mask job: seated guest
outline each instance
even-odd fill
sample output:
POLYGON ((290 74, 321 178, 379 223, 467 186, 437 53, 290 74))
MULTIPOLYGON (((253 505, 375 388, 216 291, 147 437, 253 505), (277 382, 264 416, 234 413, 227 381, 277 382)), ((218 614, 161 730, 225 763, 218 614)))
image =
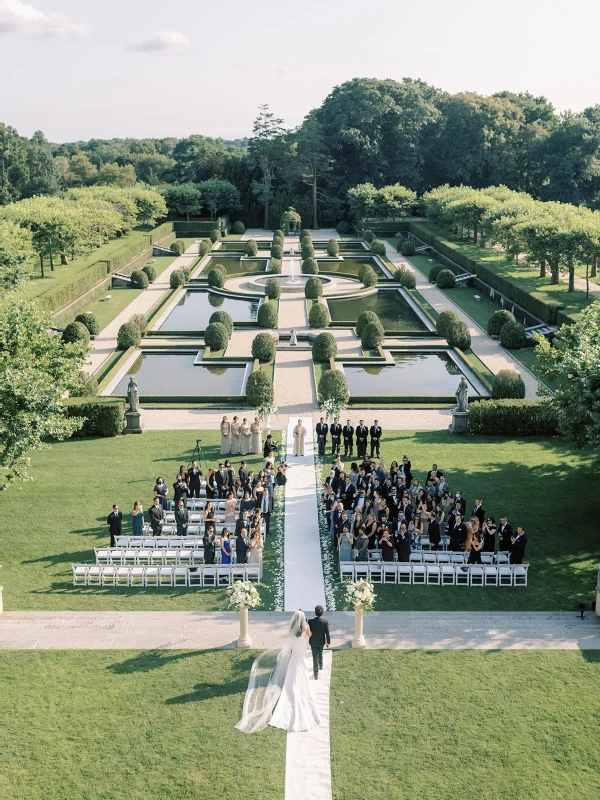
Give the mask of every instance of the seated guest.
POLYGON ((399 562, 407 563, 410 559, 411 546, 406 524, 402 523, 398 532, 395 536, 395 544, 399 562))
POLYGON ((386 562, 390 562, 394 561, 394 544, 390 537, 390 533, 388 528, 383 529, 381 538, 379 541, 379 547, 382 553, 382 560, 386 562))
POLYGON ((153 504, 149 510, 149 518, 153 536, 160 536, 162 531, 162 527, 164 523, 164 519, 165 513, 160 501, 160 497, 156 496, 155 495, 153 504))
POLYGON ((211 565, 215 564, 215 545, 216 539, 213 526, 212 525, 207 528, 203 538, 204 556, 204 564, 211 565))
POLYGON ((495 552, 496 537, 497 529, 494 518, 490 516, 488 516, 482 527, 483 539, 483 552, 495 552))
POLYGON ((110 547, 115 547, 116 545, 115 541, 117 536, 121 536, 122 530, 122 522, 123 514, 119 510, 118 505, 114 504, 112 512, 107 516, 107 525, 109 526, 110 538, 110 547))
POLYGON ((187 534, 189 519, 189 510, 185 507, 183 499, 179 499, 175 513, 175 521, 177 528, 177 536, 186 536, 187 534))
POLYGON ((525 551, 525 547, 527 543, 527 537, 523 527, 519 526, 517 529, 517 533, 512 537, 511 541, 512 545, 510 557, 510 564, 522 564, 525 551))

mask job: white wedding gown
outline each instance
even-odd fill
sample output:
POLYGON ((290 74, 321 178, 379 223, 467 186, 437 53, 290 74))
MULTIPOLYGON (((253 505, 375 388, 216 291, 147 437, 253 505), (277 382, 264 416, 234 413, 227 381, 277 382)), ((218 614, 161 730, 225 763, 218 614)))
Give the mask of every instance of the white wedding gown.
POLYGON ((308 636, 304 632, 299 636, 289 636, 281 650, 264 652, 255 661, 252 668, 248 689, 245 697, 242 718, 235 727, 243 732, 250 733, 260 731, 269 725, 291 732, 307 731, 319 726, 320 721, 315 702, 311 693, 309 681, 309 667, 306 659, 308 643, 308 636))

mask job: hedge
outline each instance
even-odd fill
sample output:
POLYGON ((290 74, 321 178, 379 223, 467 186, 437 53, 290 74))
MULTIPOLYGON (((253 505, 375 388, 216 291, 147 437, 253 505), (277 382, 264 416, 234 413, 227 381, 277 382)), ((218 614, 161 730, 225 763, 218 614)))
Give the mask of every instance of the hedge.
POLYGON ((517 350, 527 346, 527 337, 525 329, 521 323, 515 321, 513 322, 508 322, 502 326, 500 333, 500 343, 507 349, 517 350))
POLYGON ((275 229, 277 230, 274 230, 273 236, 279 238, 284 239, 284 234, 283 230, 279 229, 275 229))
POLYGON ((265 294, 268 298, 272 299, 276 299, 280 297, 281 291, 281 286, 279 281, 275 279, 267 279, 265 286, 265 294))
POLYGON ((337 356, 338 350, 337 342, 334 336, 328 332, 321 332, 315 339, 312 346, 312 356, 314 361, 324 363, 337 356))
POLYGON ((311 242, 312 240, 312 233, 310 229, 303 229, 300 231, 299 238, 301 243, 303 239, 308 238, 311 242))
POLYGON ((407 270, 407 269, 404 265, 400 265, 395 269, 394 274, 394 280, 401 283, 403 277, 407 270))
POLYGON ((260 333, 253 339, 251 349, 252 357, 263 363, 274 361, 276 354, 276 345, 272 336, 267 333, 260 333))
POLYGON ((362 332, 368 323, 377 323, 381 325, 380 319, 376 313, 371 311, 363 311, 359 316, 357 320, 356 327, 357 336, 361 336, 362 332))
POLYGON ((315 302, 310 309, 308 317, 309 326, 313 328, 325 328, 329 326, 331 319, 328 307, 324 304, 319 302, 315 302))
POLYGON ((468 424, 470 433, 479 435, 521 437, 526 436, 552 436, 557 433, 558 419, 557 412, 550 401, 515 399, 511 400, 500 400, 478 401, 469 404, 469 417, 468 424))
POLYGON ((514 370, 500 370, 494 378, 493 382, 491 395, 492 399, 524 399, 526 391, 525 385, 519 373, 514 370))
POLYGON ((316 299, 323 295, 323 284, 320 279, 315 277, 311 277, 306 281, 305 288, 305 297, 308 299, 316 299))
POLYGON ((81 272, 68 283, 51 289, 40 296, 39 300, 40 306, 49 311, 56 311, 79 297, 91 288, 102 279, 107 277, 108 272, 106 261, 99 261, 81 272))
POLYGON ((140 344, 141 338, 141 331, 133 322, 126 322, 119 328, 117 340, 117 346, 119 350, 125 350, 131 347, 136 347, 140 344))
POLYGON ((224 325, 227 329, 229 338, 230 338, 232 334, 234 329, 234 325, 233 321, 231 317, 228 312, 222 311, 216 311, 212 313, 209 319, 209 324, 212 323, 218 322, 224 325))
POLYGON ((91 335, 97 335, 100 331, 99 324, 94 314, 90 312, 84 312, 76 315, 75 321, 84 325, 87 329, 91 335))
POLYGON ((301 248, 301 256, 303 260, 310 258, 314 258, 314 248, 311 243, 310 245, 303 245, 301 248))
POLYGON ((443 269, 442 265, 438 264, 434 264, 436 265, 432 266, 429 272, 428 278, 431 283, 435 284, 438 275, 443 269))
POLYGON ((489 319, 487 325, 487 334, 494 336, 498 336, 503 326, 509 322, 515 322, 515 316, 509 311, 504 309, 500 309, 494 312, 489 319))
POLYGON ((319 381, 318 388, 319 395, 325 400, 333 400, 340 401, 344 404, 347 404, 349 400, 349 391, 347 381, 345 375, 340 371, 336 369, 330 369, 323 373, 319 381))
POLYGON ((242 221, 237 221, 233 223, 231 230, 233 234, 238 235, 243 235, 247 229, 242 221))
POLYGON ((365 264, 360 268, 359 273, 359 280, 364 284, 365 288, 369 288, 375 286, 378 281, 377 274, 373 268, 369 264, 365 264))
POLYGON ((456 312, 451 310, 447 310, 440 313, 436 322, 436 331, 439 336, 446 338, 448 331, 449 324, 461 322, 460 318, 456 312))
POLYGON ((266 328, 276 328, 278 324, 278 319, 277 304, 274 302, 264 302, 259 307, 257 317, 258 326, 266 328))
POLYGON ((271 380, 265 372, 259 370, 253 372, 248 378, 246 385, 246 398, 248 403, 252 406, 256 408, 264 404, 272 404, 274 400, 274 392, 271 380))
POLYGON ((198 247, 198 253, 201 257, 202 256, 206 255, 210 250, 210 245, 208 241, 204 240, 202 241, 201 241, 198 247))
POLYGON ((277 258, 281 259, 283 256, 283 249, 280 245, 276 244, 273 244, 271 248, 271 257, 277 258))
POLYGON ((304 274, 315 275, 319 273, 318 262, 313 257, 309 257, 304 260, 302 264, 302 271, 304 274))
POLYGON ((221 322, 210 322, 204 333, 204 343, 213 351, 226 350, 229 340, 229 333, 227 327, 221 322))
POLYGON ((361 333, 361 345, 363 349, 368 350, 378 347, 383 341, 385 337, 384 330, 380 322, 375 322, 373 321, 366 324, 361 333))
POLYGON ((63 331, 61 338, 62 342, 67 343, 71 343, 84 342, 86 345, 90 340, 90 333, 87 327, 81 321, 75 321, 68 324, 63 331))
POLYGON ((70 397, 87 397, 96 396, 98 393, 98 381, 95 375, 84 371, 80 371, 78 377, 76 387, 70 390, 70 397))
POLYGON ((438 288, 443 289, 450 289, 455 287, 456 281, 454 273, 448 269, 442 269, 438 274, 436 278, 436 284, 438 288))
POLYGON ((126 405, 122 399, 114 398, 98 398, 93 400, 87 398, 71 398, 64 401, 65 413, 66 418, 86 418, 81 429, 73 433, 72 437, 80 437, 97 436, 110 437, 122 434, 124 425, 124 417, 126 405))
POLYGON ((184 272, 180 268, 172 271, 169 277, 170 287, 172 289, 176 289, 183 285, 186 281, 184 272))

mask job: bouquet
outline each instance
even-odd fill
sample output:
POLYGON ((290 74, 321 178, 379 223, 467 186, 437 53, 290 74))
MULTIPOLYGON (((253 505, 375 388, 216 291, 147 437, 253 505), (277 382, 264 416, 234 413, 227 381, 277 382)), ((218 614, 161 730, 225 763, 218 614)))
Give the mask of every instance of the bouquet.
POLYGON ((333 417, 338 416, 344 410, 345 404, 341 400, 337 399, 328 399, 323 401, 321 405, 321 411, 324 416, 329 417, 333 417))
POLYGON ((236 581, 233 585, 227 588, 227 592, 229 605, 235 608, 239 611, 241 607, 254 608, 261 604, 259 593, 254 583, 249 581, 236 581))
POLYGON ((278 407, 273 402, 260 404, 257 409, 257 415, 262 422, 269 415, 277 415, 278 411, 278 407))
POLYGON ((348 607, 361 606, 365 614, 372 613, 375 600, 375 596, 374 587, 372 583, 364 579, 360 579, 354 582, 350 581, 346 582, 346 591, 345 600, 348 607))

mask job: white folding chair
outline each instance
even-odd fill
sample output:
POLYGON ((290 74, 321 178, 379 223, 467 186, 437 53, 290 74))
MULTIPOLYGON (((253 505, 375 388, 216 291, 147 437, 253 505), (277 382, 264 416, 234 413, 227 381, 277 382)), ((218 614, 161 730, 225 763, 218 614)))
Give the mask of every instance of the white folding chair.
POLYGON ((484 565, 471 565, 469 570, 470 580, 470 586, 484 586, 484 565))
POLYGON ((387 584, 396 584, 398 581, 398 572, 397 565, 392 563, 386 563, 384 562, 382 566, 382 583, 387 584))
POLYGON ((202 570, 202 576, 203 580, 202 585, 216 587, 216 567, 212 566, 204 566, 202 570))
POLYGON ((423 555, 422 551, 418 551, 414 552, 411 552, 410 556, 409 557, 409 562, 412 564, 421 564, 423 561, 423 555))
POLYGON ((376 561, 381 561, 382 559, 381 551, 377 549, 373 549, 368 551, 368 557, 370 562, 373 561, 378 562, 376 561))
POLYGON ((142 538, 140 537, 128 537, 128 541, 126 545, 127 547, 132 548, 140 548, 142 545, 142 538))
POLYGON ((164 556, 164 564, 173 564, 173 565, 178 563, 179 559, 180 549, 172 549, 170 548, 165 551, 164 556))
POLYGON ((150 552, 150 558, 149 563, 153 566, 160 566, 164 564, 164 561, 166 550, 162 548, 150 552))
POLYGON ((155 538, 155 544, 156 548, 168 548, 169 544, 169 540, 167 536, 161 536, 155 538))
POLYGON ((470 578, 469 567, 463 564, 462 566, 457 564, 455 568, 455 581, 456 585, 463 585, 468 586, 470 583, 470 578))
POLYGON ((231 565, 226 565, 222 566, 217 566, 217 586, 227 586, 232 584, 232 578, 231 565))
POLYGON ((418 564, 412 564, 412 584, 426 584, 426 566, 418 564))
POLYGON ((183 545, 183 537, 172 536, 169 543, 169 548, 172 549, 178 549, 182 547, 183 545))
POLYGON ((132 565, 136 564, 139 556, 139 550, 135 549, 124 549, 122 555, 122 565, 132 565))
POLYGON ((110 548, 94 548, 96 560, 96 564, 108 564, 110 560, 110 548))
POLYGON ((117 566, 109 565, 105 565, 101 567, 101 582, 102 586, 109 585, 115 585, 116 581, 116 576, 117 566))
POLYGON ((146 549, 141 547, 137 552, 137 564, 146 566, 151 563, 152 550, 146 549))
POLYGON ((511 565, 498 565, 498 573, 499 577, 498 584, 500 586, 513 586, 513 573, 511 565))
POLYGON ((130 537, 126 536, 119 536, 115 537, 115 546, 117 547, 121 547, 125 548, 129 546, 129 543, 130 537))
POLYGON ((187 566, 177 566, 172 569, 173 579, 173 586, 188 586, 188 578, 189 570, 187 566))
POLYGON ((436 552, 427 552, 423 553, 423 563, 426 564, 436 564, 437 562, 437 556, 436 552))
POLYGON ((494 563, 495 557, 494 553, 488 552, 482 552, 481 555, 482 564, 485 565, 490 565, 494 563))
POLYGON ((486 564, 484 568, 484 586, 492 585, 497 586, 499 577, 498 572, 498 567, 495 565, 486 564))
POLYGON ((159 573, 160 567, 156 566, 149 566, 145 567, 144 576, 144 586, 159 586, 159 573))
POLYGON ((450 551, 450 563, 457 564, 464 564, 464 553, 462 552, 450 551))
POLYGON ((129 586, 131 581, 131 572, 132 566, 128 565, 121 566, 117 566, 115 580, 115 585, 125 585, 129 586))
POLYGON ((145 573, 146 567, 143 565, 139 565, 131 567, 130 572, 130 586, 143 586, 145 582, 145 573))
POLYGON ((369 562, 369 580, 374 583, 382 583, 382 562, 374 562, 369 562))
POLYGON ((178 551, 178 564, 187 565, 192 565, 192 549, 186 549, 182 548, 182 549, 178 551))
POLYGON ((246 579, 246 564, 237 564, 232 566, 232 581, 234 582, 238 580, 243 581, 246 579))
POLYGON ((355 572, 356 580, 363 579, 367 579, 369 572, 369 567, 368 562, 355 562, 355 572))
POLYGON ((195 565, 199 565, 203 564, 204 560, 204 548, 194 548, 192 551, 192 563, 195 565))
POLYGON ((440 565, 434 564, 425 564, 426 574, 426 584, 441 585, 441 569, 440 565))
POLYGON ((246 580, 253 582, 260 582, 261 573, 261 567, 254 565, 246 565, 246 580))
POLYGON ((73 585, 87 585, 88 581, 88 565, 84 564, 72 564, 73 578, 73 585))
POLYGON ((441 585, 454 585, 456 581, 455 572, 455 565, 449 564, 440 564, 441 576, 441 585))
POLYGON ((507 551, 499 551, 496 555, 496 563, 499 565, 504 565, 509 564, 509 559, 510 553, 507 551))
POLYGON ((155 549, 156 547, 156 539, 153 537, 149 537, 147 538, 143 538, 142 541, 142 547, 146 549, 155 549))
POLYGON ((88 565, 88 573, 87 577, 88 585, 102 585, 102 573, 105 565, 88 565))
POLYGON ((173 574, 174 570, 174 565, 167 565, 159 567, 159 571, 158 586, 173 586, 173 582, 174 578, 173 574))
POLYGON ((202 566, 193 566, 188 569, 188 586, 202 586, 202 566))
POLYGON ((527 582, 528 564, 523 564, 519 565, 512 565, 513 577, 513 586, 527 586, 527 582))
POLYGON ((342 581, 347 579, 354 580, 354 562, 340 562, 340 576, 342 581))
POLYGON ((401 563, 396 564, 397 572, 397 582, 400 584, 412 584, 412 565, 409 563, 401 563))
POLYGON ((428 536, 422 535, 421 538, 421 544, 422 548, 426 550, 430 550, 431 548, 431 544, 430 540, 428 536))
POLYGON ((440 564, 450 564, 450 554, 447 552, 437 551, 437 563, 440 564))

